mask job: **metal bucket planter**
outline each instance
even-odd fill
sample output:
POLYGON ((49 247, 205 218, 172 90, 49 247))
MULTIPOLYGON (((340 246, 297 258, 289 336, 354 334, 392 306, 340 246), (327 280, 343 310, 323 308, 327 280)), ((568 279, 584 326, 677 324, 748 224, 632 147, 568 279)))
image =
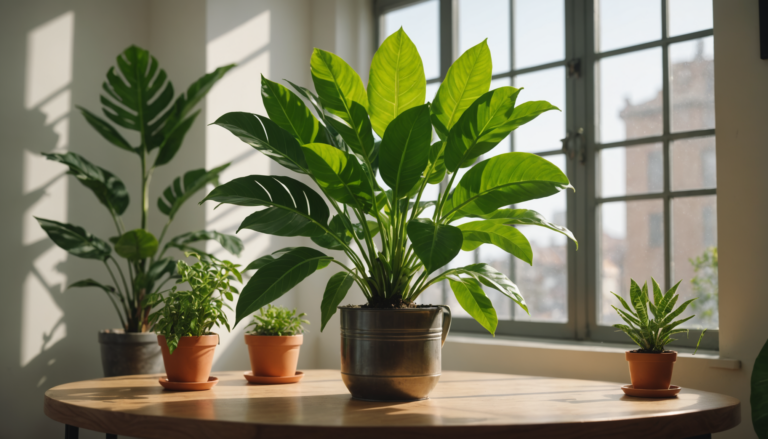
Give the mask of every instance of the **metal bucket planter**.
POLYGON ((157 333, 125 333, 122 329, 100 330, 98 337, 101 348, 101 356, 104 375, 106 377, 129 375, 150 374, 162 373, 164 369, 160 346, 157 341, 157 333))
POLYGON ((450 308, 446 306, 431 306, 407 309, 376 309, 340 307, 341 337, 341 371, 343 380, 354 399, 381 401, 408 401, 426 399, 437 383, 441 374, 441 349, 450 328, 451 320, 450 308))

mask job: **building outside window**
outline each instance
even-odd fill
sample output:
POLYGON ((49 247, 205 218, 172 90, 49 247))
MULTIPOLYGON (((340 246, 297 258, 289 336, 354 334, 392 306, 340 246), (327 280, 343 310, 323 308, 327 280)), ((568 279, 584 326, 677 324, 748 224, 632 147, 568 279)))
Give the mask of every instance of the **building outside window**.
MULTIPOLYGON (((515 206, 536 210, 555 223, 568 226, 580 242, 579 250, 563 236, 535 226, 520 226, 534 250, 533 267, 488 244, 472 252, 462 252, 447 269, 482 261, 507 274, 519 287, 530 307, 530 316, 495 291, 486 291, 499 316, 498 334, 610 341, 627 341, 610 326, 619 320, 610 305, 616 304, 611 291, 628 298, 630 278, 642 283, 652 276, 666 289, 680 281, 681 300, 698 297, 694 310, 698 317, 686 323, 692 330, 688 340, 680 340, 677 345, 694 345, 700 328, 707 328, 703 346, 718 348, 715 125, 714 112, 714 59, 711 0, 432 0, 377 0, 378 43, 402 26, 419 49, 426 70, 428 102, 434 96, 451 63, 463 52, 487 38, 493 59, 492 89, 501 86, 524 87, 517 101, 547 100, 564 111, 546 113, 511 135, 484 158, 514 150, 539 154, 564 170, 577 190, 515 206)), ((484 331, 460 308, 448 286, 437 284, 421 296, 421 302, 451 304, 458 331, 484 331)))

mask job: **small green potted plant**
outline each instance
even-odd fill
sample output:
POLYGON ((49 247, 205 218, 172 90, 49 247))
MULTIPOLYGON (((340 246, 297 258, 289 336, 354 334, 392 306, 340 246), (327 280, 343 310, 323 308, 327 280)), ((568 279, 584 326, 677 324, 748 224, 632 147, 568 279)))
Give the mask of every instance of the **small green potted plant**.
POLYGON ((205 384, 213 380, 209 380, 215 347, 219 342, 219 336, 211 331, 214 327, 224 325, 229 332, 230 328, 224 308, 232 309, 226 301, 232 301, 238 291, 230 282, 235 279, 242 283, 242 277, 235 264, 228 261, 222 261, 210 256, 201 256, 195 253, 186 253, 188 257, 193 256, 199 259, 197 263, 190 265, 184 261, 178 261, 177 267, 180 277, 176 284, 187 283, 191 289, 181 291, 175 285, 170 290, 149 295, 145 301, 144 306, 152 307, 164 305, 149 315, 149 324, 157 334, 157 339, 162 351, 163 359, 167 375, 167 381, 161 379, 161 384, 171 383, 182 384, 174 387, 180 390, 197 390, 192 388, 184 388, 183 384, 205 384))
MULTIPOLYGON (((670 337, 675 334, 688 333, 687 329, 677 328, 682 324, 694 317, 694 315, 676 320, 695 299, 690 299, 675 309, 679 297, 676 293, 680 281, 663 295, 657 282, 652 277, 653 291, 653 302, 649 297, 647 281, 641 289, 635 281, 631 279, 630 296, 631 307, 621 296, 611 292, 620 302, 624 310, 612 306, 626 323, 613 325, 627 334, 641 348, 625 354, 629 365, 632 387, 636 390, 665 390, 670 388, 673 367, 677 357, 677 352, 665 350, 665 346, 675 340, 670 337)), ((700 343, 704 333, 703 331, 698 342, 700 343)))
POLYGON ((297 315, 296 310, 289 310, 283 307, 268 305, 254 314, 252 322, 248 327, 252 328, 245 336, 245 341, 248 347, 252 373, 252 377, 245 376, 251 381, 259 381, 259 378, 270 377, 293 379, 299 380, 296 370, 301 346, 303 342, 303 335, 305 331, 302 325, 310 322, 302 318, 307 315, 303 313, 297 315))
POLYGON ((103 291, 114 307, 120 322, 120 329, 103 329, 98 334, 104 375, 111 376, 158 373, 162 371, 159 349, 155 343, 155 335, 149 332, 148 318, 151 309, 141 305, 147 295, 159 291, 164 284, 178 276, 174 272, 177 257, 168 252, 193 250, 192 243, 207 240, 217 240, 229 253, 238 254, 244 249, 241 240, 234 236, 206 230, 188 231, 164 242, 169 226, 184 203, 208 184, 218 185, 218 176, 229 164, 212 169, 194 169, 176 177, 157 200, 157 211, 165 217, 164 226, 158 237, 149 230, 150 183, 155 172, 168 173, 162 169, 180 152, 185 137, 201 110, 194 110, 211 89, 234 65, 223 66, 203 76, 175 97, 174 86, 155 58, 147 51, 136 46, 131 46, 117 56, 117 67, 110 67, 102 84, 100 100, 105 119, 82 107, 78 108, 87 122, 110 144, 122 150, 122 154, 136 158, 136 171, 141 180, 140 197, 134 217, 126 221, 130 199, 127 187, 118 176, 73 152, 43 154, 48 159, 65 165, 74 179, 91 190, 109 214, 103 217, 94 216, 96 222, 111 221, 115 225, 114 236, 105 240, 89 233, 81 226, 36 217, 40 225, 54 243, 74 256, 94 260, 104 265, 111 281, 106 282, 89 278, 72 283, 69 288, 95 287, 103 291), (140 227, 130 231, 126 226, 140 217, 140 227), (132 130, 132 137, 123 136, 132 130))

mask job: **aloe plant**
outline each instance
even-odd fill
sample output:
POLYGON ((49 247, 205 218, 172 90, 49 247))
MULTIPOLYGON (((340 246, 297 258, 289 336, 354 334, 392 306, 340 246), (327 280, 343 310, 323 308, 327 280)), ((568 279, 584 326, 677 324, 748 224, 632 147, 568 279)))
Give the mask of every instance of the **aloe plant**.
MULTIPOLYGON (((680 325, 696 316, 694 315, 676 320, 695 299, 691 299, 683 303, 675 309, 679 296, 675 294, 680 282, 674 285, 670 290, 663 294, 657 282, 652 277, 653 293, 653 301, 650 300, 647 282, 643 286, 642 291, 636 282, 631 279, 630 292, 631 307, 621 296, 611 292, 620 302, 624 310, 611 305, 628 325, 617 324, 613 325, 627 334, 640 348, 639 352, 648 353, 663 353, 666 345, 676 340, 671 338, 673 334, 688 333, 688 329, 678 329, 680 325)), ((697 348, 704 334, 703 330, 697 344, 697 348)))
POLYGON ((537 155, 514 151, 481 160, 514 130, 556 107, 543 100, 516 104, 521 89, 506 86, 491 90, 492 58, 486 41, 467 50, 450 68, 432 103, 425 103, 426 83, 421 56, 402 28, 384 41, 373 58, 367 88, 354 70, 337 55, 315 48, 309 64, 316 95, 306 88, 289 83, 296 92, 262 77, 262 97, 268 116, 239 112, 227 113, 214 122, 281 165, 315 183, 317 190, 292 177, 272 175, 250 175, 224 183, 208 194, 204 201, 265 208, 249 215, 238 228, 281 236, 305 236, 324 249, 342 252, 350 264, 311 247, 288 247, 255 260, 247 269, 258 269, 240 295, 236 308, 236 323, 286 293, 314 272, 334 263, 343 269, 329 279, 321 304, 321 331, 353 284, 357 284, 372 307, 410 306, 429 286, 447 279, 460 305, 491 333, 495 333, 498 317, 483 288, 496 289, 528 311, 518 287, 499 271, 484 263, 442 270, 461 250, 470 251, 482 244, 492 244, 531 264, 533 259, 531 245, 515 225, 530 224, 548 228, 575 240, 570 232, 531 210, 505 208, 510 205, 549 196, 571 187, 567 176, 556 166, 537 155), (437 201, 423 201, 424 192, 429 184, 441 186, 437 201), (463 218, 475 219, 458 227, 454 223, 463 218), (302 97, 314 107, 314 115, 302 97), (387 187, 379 186, 378 175, 387 187), (433 142, 433 128, 439 137, 433 142))
POLYGON ((117 71, 113 66, 108 70, 100 98, 104 115, 115 125, 138 133, 138 143, 135 147, 110 123, 82 107, 78 107, 88 123, 109 143, 138 156, 141 169, 140 229, 127 230, 122 219, 130 202, 126 187, 118 177, 75 153, 43 154, 49 159, 66 165, 76 180, 91 190, 107 209, 114 223, 117 235, 110 239, 116 253, 126 260, 127 275, 112 254, 112 246, 79 226, 38 218, 38 222, 54 243, 74 256, 102 261, 113 283, 105 284, 89 278, 76 282, 69 287, 97 287, 104 291, 112 303, 126 332, 143 332, 149 329, 148 319, 150 308, 141 304, 148 294, 159 291, 163 284, 175 276, 176 260, 165 255, 169 249, 194 250, 189 244, 205 240, 216 240, 229 251, 238 255, 244 246, 239 238, 210 231, 191 232, 177 236, 161 247, 166 231, 182 204, 209 183, 217 184, 219 175, 229 164, 209 170, 195 168, 176 178, 157 201, 158 210, 168 218, 158 239, 147 230, 150 180, 155 169, 169 163, 181 148, 184 138, 200 111, 191 112, 214 85, 233 65, 221 67, 197 80, 174 100, 174 88, 156 59, 145 50, 132 45, 117 57, 117 71))

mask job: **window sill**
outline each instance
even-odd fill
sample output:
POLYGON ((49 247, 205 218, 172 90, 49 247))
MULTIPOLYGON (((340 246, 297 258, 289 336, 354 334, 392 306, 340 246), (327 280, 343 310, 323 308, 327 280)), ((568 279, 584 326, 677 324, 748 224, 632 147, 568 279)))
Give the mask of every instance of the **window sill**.
MULTIPOLYGON (((632 350, 634 345, 613 343, 605 343, 589 341, 564 340, 505 336, 497 336, 492 338, 485 335, 466 333, 451 333, 445 343, 458 345, 465 344, 495 346, 515 348, 541 349, 565 351, 597 352, 604 353, 614 353, 621 356, 628 350, 632 350)), ((721 357, 718 351, 700 350, 693 356, 694 349, 686 348, 675 348, 679 357, 687 361, 692 360, 702 365, 717 369, 736 370, 741 369, 741 361, 736 359, 721 357)))

